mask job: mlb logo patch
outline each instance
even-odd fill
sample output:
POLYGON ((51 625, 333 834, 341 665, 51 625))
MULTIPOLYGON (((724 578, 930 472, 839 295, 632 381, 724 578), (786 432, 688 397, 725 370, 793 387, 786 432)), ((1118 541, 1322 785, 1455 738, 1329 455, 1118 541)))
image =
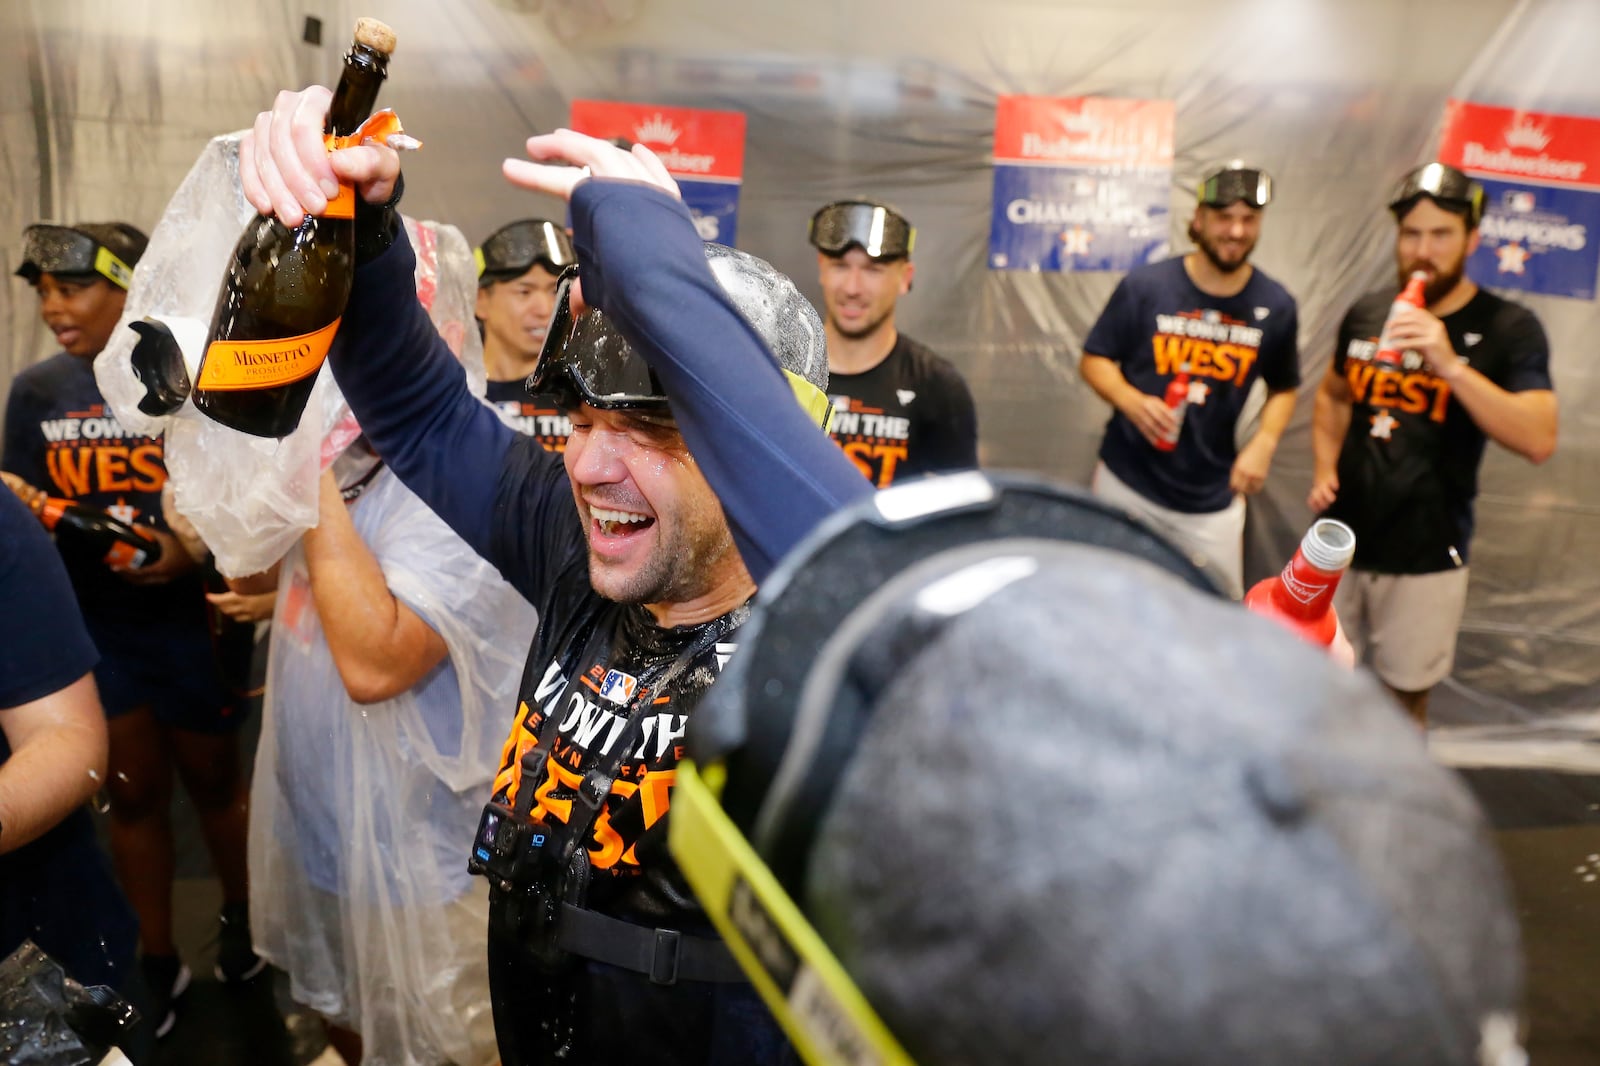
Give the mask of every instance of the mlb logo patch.
POLYGON ((1504 202, 1507 209, 1517 213, 1528 213, 1533 211, 1535 207, 1535 196, 1531 191, 1521 190, 1509 190, 1504 197, 1504 202))
POLYGON ((600 688, 600 696, 618 705, 625 705, 633 698, 638 686, 637 679, 632 676, 618 670, 612 669, 607 672, 600 688))

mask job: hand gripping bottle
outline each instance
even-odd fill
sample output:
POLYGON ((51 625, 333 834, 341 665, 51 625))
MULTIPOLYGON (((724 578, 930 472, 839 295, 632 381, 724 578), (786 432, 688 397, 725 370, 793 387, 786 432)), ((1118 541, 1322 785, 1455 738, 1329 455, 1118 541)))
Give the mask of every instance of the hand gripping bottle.
POLYGON ((1173 412, 1175 419, 1175 427, 1168 436, 1162 438, 1154 445, 1159 451, 1170 452, 1175 449, 1182 430, 1183 422, 1188 404, 1190 378, 1187 364, 1182 364, 1169 382, 1164 395, 1165 405, 1173 412))
POLYGON ((1314 522, 1290 562, 1279 575, 1264 579, 1251 588, 1244 598, 1245 606, 1256 613, 1272 618, 1309 642, 1325 647, 1333 642, 1337 629, 1337 618, 1332 606, 1335 589, 1354 556, 1356 537, 1350 527, 1337 520, 1323 518, 1314 522))
MULTIPOLYGON (((339 322, 350 291, 354 271, 355 191, 343 184, 320 217, 308 216, 292 231, 274 217, 257 216, 238 241, 219 297, 192 396, 195 406, 216 421, 242 432, 264 437, 284 437, 296 428, 339 322)), ((363 18, 357 24, 354 40, 330 106, 326 129, 330 150, 352 139, 373 109, 396 40, 392 31, 378 20, 363 18)))
POLYGON ((1424 290, 1429 277, 1424 271, 1415 271, 1410 276, 1404 288, 1392 305, 1381 332, 1378 350, 1374 356, 1374 362, 1389 366, 1399 366, 1402 361, 1402 353, 1390 339, 1390 331, 1396 312, 1406 306, 1421 308, 1425 306, 1424 290))

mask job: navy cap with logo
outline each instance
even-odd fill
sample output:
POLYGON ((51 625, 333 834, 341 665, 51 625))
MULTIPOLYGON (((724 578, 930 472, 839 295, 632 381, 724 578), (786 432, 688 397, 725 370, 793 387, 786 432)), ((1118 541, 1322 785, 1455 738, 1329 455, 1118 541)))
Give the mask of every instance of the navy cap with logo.
POLYGON ((479 286, 519 278, 537 263, 554 275, 576 263, 576 256, 566 231, 555 222, 544 219, 524 219, 507 224, 490 235, 474 253, 479 273, 479 286))
POLYGON ((28 226, 24 231, 21 260, 15 274, 35 284, 42 274, 70 277, 103 277, 124 290, 131 284, 133 269, 148 246, 148 237, 137 228, 123 222, 101 222, 70 225, 43 223, 28 226))
POLYGON ((896 259, 909 257, 913 249, 916 231, 906 218, 890 205, 873 200, 844 200, 825 205, 812 216, 809 225, 809 239, 813 246, 830 256, 841 256, 852 246, 858 246, 872 259, 896 259))
POLYGON ((1427 197, 1444 209, 1463 216, 1467 219, 1469 230, 1477 227, 1482 217, 1486 194, 1480 184, 1455 167, 1435 162, 1415 168, 1402 177, 1390 197, 1388 206, 1398 219, 1404 217, 1421 198, 1427 197))

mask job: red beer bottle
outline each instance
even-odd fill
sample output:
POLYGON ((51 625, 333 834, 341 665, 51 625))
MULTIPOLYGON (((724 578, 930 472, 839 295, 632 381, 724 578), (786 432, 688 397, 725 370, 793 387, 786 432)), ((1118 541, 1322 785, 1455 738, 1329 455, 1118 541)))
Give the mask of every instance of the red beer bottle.
POLYGON ((1335 591, 1354 554, 1357 539, 1350 527, 1337 520, 1324 518, 1313 523, 1292 559, 1279 575, 1264 579, 1253 586, 1244 598, 1245 606, 1256 613, 1272 618, 1309 642, 1325 647, 1332 643, 1337 631, 1337 618, 1332 606, 1335 591))
POLYGON ((1402 361, 1402 353, 1390 338, 1390 331, 1397 311, 1404 307, 1425 307, 1425 291, 1428 275, 1422 271, 1415 271, 1410 276, 1404 288, 1392 305, 1381 331, 1378 349, 1374 356, 1374 362, 1389 366, 1398 366, 1402 361))
POLYGON ((1174 413, 1175 425, 1170 434, 1161 438, 1154 446, 1159 450, 1169 453, 1175 449, 1181 433, 1188 402, 1190 379, 1187 363, 1181 365, 1168 384, 1164 396, 1164 403, 1174 413))

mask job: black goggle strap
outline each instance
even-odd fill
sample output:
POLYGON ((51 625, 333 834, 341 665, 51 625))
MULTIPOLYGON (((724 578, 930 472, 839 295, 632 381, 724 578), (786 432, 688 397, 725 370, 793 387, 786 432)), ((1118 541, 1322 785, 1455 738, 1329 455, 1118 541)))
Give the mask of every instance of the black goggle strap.
POLYGON ((817 933, 725 813, 718 800, 724 775, 720 764, 700 770, 691 759, 678 764, 669 829, 671 849, 693 891, 727 945, 804 1060, 816 1066, 842 1063, 851 1066, 913 1066, 913 1060, 901 1047, 817 933))
POLYGON ((1223 207, 1242 201, 1252 207, 1259 209, 1268 205, 1272 199, 1273 187, 1271 176, 1256 168, 1229 168, 1214 173, 1203 180, 1197 189, 1197 201, 1200 205, 1223 207))
POLYGON ((828 254, 842 254, 854 243, 873 259, 907 257, 913 252, 916 231, 904 217, 884 206, 861 202, 828 204, 813 216, 809 225, 809 237, 813 245, 828 254))

